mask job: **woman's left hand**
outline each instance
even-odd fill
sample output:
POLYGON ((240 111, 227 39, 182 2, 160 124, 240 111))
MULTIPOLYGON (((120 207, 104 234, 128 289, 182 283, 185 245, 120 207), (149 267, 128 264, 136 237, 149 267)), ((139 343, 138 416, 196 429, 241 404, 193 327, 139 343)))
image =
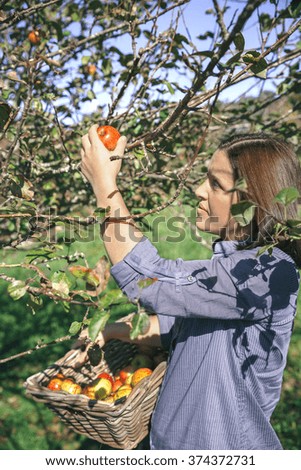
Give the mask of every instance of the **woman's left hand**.
POLYGON ((82 137, 82 143, 81 158, 82 156, 81 171, 90 183, 92 187, 97 200, 98 205, 106 205, 108 196, 117 190, 116 179, 121 167, 122 159, 110 160, 110 157, 115 156, 123 157, 126 144, 126 136, 121 136, 114 151, 108 151, 99 138, 97 131, 98 125, 96 124, 89 129, 89 132, 82 137))

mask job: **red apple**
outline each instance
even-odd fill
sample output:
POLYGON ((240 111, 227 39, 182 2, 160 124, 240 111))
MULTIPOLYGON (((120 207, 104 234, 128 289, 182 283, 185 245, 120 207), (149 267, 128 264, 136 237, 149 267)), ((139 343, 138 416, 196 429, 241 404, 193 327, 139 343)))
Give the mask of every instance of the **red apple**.
POLYGON ((63 381, 61 378, 55 377, 49 381, 49 382, 47 386, 48 389, 55 391, 61 390, 62 385, 63 381))
POLYGON ((113 384, 112 389, 112 391, 113 393, 117 391, 123 384, 121 380, 120 379, 116 379, 113 384))
POLYGON ((131 377, 135 370, 133 366, 131 365, 128 366, 120 370, 120 374, 119 372, 121 382, 124 384, 129 384, 131 380, 131 377))
POLYGON ((109 151, 111 151, 115 150, 119 137, 120 139, 120 134, 117 129, 111 126, 107 125, 102 125, 104 126, 99 126, 97 129, 97 133, 100 139, 105 146, 109 151))
POLYGON ((105 378, 109 380, 111 383, 113 387, 114 382, 114 378, 109 373, 103 372, 101 373, 96 377, 99 378, 105 378))

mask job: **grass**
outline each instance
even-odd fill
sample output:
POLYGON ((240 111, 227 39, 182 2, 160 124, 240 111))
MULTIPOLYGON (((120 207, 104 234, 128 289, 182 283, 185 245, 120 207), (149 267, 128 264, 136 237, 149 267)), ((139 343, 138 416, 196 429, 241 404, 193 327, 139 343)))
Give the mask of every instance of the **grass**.
MULTIPOLYGON (((26 396, 23 383, 27 377, 42 370, 66 352, 72 343, 71 341, 37 351, 25 357, 12 361, 0 366, 0 449, 46 450, 57 449, 100 449, 100 444, 77 434, 67 428, 48 408, 26 396)), ((14 301, 7 294, 7 284, 1 280, 0 285, 1 303, 0 358, 34 347, 40 339, 46 342, 66 334, 71 323, 76 319, 82 319, 83 309, 75 306, 68 312, 64 310, 61 304, 57 304, 46 299, 42 308, 33 315, 30 309, 25 305, 24 300, 14 301)), ((272 423, 285 449, 301 449, 301 294, 298 300, 298 312, 292 337, 284 378, 281 399, 272 417, 272 423)), ((186 259, 209 258, 211 254, 210 250, 191 238, 189 211, 185 209, 185 217, 179 217, 179 208, 173 207, 159 214, 165 219, 158 221, 148 219, 154 231, 144 233, 152 239, 160 254, 165 257, 174 259, 180 257, 186 259)), ((93 266, 104 253, 102 243, 97 233, 94 240, 85 243, 75 242, 62 252, 70 255, 80 251, 84 252, 90 266, 93 266)), ((26 253, 15 251, 0 252, 0 262, 19 263, 23 261, 26 253)), ((14 268, 9 274, 21 278, 25 276, 24 272, 14 268)), ((51 271, 61 269, 62 262, 56 262, 51 265, 51 271)), ((207 236, 203 243, 210 241, 207 236)))

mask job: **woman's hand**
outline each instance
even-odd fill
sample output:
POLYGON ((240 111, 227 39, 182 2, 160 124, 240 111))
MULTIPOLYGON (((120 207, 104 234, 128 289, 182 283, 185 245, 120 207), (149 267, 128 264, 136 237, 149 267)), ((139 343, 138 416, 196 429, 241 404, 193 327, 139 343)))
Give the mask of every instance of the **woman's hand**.
POLYGON ((109 204, 109 196, 118 190, 116 180, 118 174, 121 168, 122 159, 110 160, 110 157, 115 156, 123 157, 126 144, 126 136, 119 137, 115 151, 108 151, 99 138, 97 131, 98 125, 94 124, 89 130, 88 134, 85 134, 82 139, 82 143, 81 158, 82 156, 81 171, 90 183, 93 189, 97 202, 98 206, 105 207, 109 204))

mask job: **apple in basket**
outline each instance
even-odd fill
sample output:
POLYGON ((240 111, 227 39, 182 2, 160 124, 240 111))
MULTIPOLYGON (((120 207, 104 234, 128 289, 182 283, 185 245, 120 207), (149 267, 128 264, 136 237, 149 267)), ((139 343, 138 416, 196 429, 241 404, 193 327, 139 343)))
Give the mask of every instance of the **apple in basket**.
POLYGON ((78 384, 71 378, 65 378, 62 383, 61 390, 66 392, 70 394, 81 394, 82 392, 82 387, 78 384))
POLYGON ((115 393, 123 384, 121 380, 117 378, 114 382, 112 388, 112 393, 115 393))
POLYGON ((114 399, 113 395, 109 395, 109 396, 105 398, 102 400, 100 401, 107 403, 112 404, 114 403, 114 399))
POLYGON ((86 385, 82 390, 82 394, 88 397, 89 399, 94 400, 96 399, 95 394, 95 389, 93 385, 86 385))
POLYGON ((114 402, 121 399, 121 398, 125 398, 131 393, 132 389, 131 385, 127 384, 124 384, 113 394, 114 402))
POLYGON ((149 368, 138 368, 133 374, 131 378, 131 386, 134 387, 143 379, 148 376, 152 374, 152 370, 149 368))
POLYGON ((49 382, 47 386, 48 389, 53 391, 57 391, 61 390, 62 385, 63 381, 63 379, 56 376, 57 377, 53 377, 49 382))
POLYGON ((134 368, 136 370, 140 368, 148 368, 152 369, 154 364, 153 365, 153 361, 148 355, 144 354, 136 354, 133 359, 132 358, 131 364, 134 368))
POLYGON ((102 400, 106 398, 111 394, 112 390, 112 383, 109 379, 105 378, 101 378, 97 379, 95 383, 93 385, 95 393, 95 399, 100 400, 102 400))
POLYGON ((113 387, 114 381, 114 379, 112 375, 108 373, 104 372, 100 373, 97 377, 98 378, 103 378, 108 379, 111 383, 113 387))
POLYGON ((131 378, 135 370, 135 368, 131 365, 129 365, 120 370, 119 374, 121 382, 124 384, 130 384, 131 380, 131 378))

